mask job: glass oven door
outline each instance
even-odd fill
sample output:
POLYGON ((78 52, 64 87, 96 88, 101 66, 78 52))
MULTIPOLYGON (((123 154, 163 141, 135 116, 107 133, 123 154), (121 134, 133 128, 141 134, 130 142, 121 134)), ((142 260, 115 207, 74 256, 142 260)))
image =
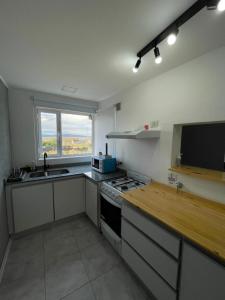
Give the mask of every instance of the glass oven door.
POLYGON ((116 202, 115 202, 110 198, 107 195, 101 194, 101 217, 110 228, 120 237, 121 237, 121 206, 116 202))

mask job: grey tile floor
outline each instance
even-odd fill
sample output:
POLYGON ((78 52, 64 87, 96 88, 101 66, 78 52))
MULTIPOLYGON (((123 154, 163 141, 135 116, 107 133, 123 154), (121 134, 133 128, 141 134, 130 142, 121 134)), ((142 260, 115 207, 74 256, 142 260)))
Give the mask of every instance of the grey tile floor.
POLYGON ((85 215, 69 222, 55 225, 50 228, 13 241, 2 281, 0 285, 0 299, 5 300, 107 300, 145 300, 150 299, 150 297, 108 243, 92 224, 85 215))

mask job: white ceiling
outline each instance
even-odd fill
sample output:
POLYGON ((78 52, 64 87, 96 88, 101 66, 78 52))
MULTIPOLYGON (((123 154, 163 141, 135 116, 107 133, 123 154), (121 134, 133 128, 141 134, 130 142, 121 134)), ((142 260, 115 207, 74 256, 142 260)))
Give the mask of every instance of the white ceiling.
POLYGON ((195 2, 194 0, 65 0, 2 0, 0 8, 0 73, 9 85, 52 93, 66 95, 93 100, 102 100, 144 80, 162 73, 219 46, 225 45, 225 13, 203 10, 181 28, 177 43, 172 47, 167 46, 165 41, 159 47, 164 60, 160 66, 155 65, 152 52, 145 56, 139 73, 133 74, 131 70, 136 61, 136 53, 185 10, 195 2), (61 90, 64 85, 78 89, 74 95, 61 90))

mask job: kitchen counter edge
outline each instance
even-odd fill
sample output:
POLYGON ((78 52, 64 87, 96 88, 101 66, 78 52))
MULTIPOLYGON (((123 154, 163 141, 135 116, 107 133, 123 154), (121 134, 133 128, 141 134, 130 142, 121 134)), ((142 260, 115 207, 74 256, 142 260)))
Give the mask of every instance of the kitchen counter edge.
MULTIPOLYGON (((103 174, 99 173, 98 172, 91 169, 91 166, 87 165, 78 165, 80 166, 66 167, 69 171, 69 173, 52 176, 44 177, 31 178, 29 177, 29 173, 26 173, 23 180, 16 182, 5 182, 6 186, 16 186, 26 184, 33 184, 37 183, 53 181, 80 176, 83 176, 97 183, 99 183, 103 181, 122 176, 123 176, 127 173, 124 170, 120 169, 112 173, 107 173, 103 174)), ((66 168, 64 167, 57 167, 57 169, 64 169, 66 168)))

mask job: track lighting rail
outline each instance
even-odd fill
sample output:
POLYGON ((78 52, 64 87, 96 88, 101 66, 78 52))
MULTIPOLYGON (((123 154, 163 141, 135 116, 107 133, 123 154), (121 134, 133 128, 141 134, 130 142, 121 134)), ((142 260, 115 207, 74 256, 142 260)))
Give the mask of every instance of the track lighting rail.
POLYGON ((150 42, 137 53, 138 60, 135 67, 134 66, 133 70, 136 74, 140 65, 141 59, 144 56, 153 49, 156 49, 158 44, 162 42, 165 39, 172 34, 176 35, 174 36, 172 42, 167 42, 171 45, 174 44, 176 40, 176 36, 178 33, 180 27, 200 11, 205 7, 210 10, 214 10, 217 9, 221 11, 225 10, 225 0, 198 0, 172 23, 158 35, 150 42))
POLYGON ((195 3, 179 17, 171 24, 157 36, 149 43, 142 49, 137 53, 137 57, 142 57, 148 53, 150 51, 157 45, 169 36, 170 33, 177 29, 185 23, 202 9, 206 6, 207 2, 207 0, 200 0, 195 3))

